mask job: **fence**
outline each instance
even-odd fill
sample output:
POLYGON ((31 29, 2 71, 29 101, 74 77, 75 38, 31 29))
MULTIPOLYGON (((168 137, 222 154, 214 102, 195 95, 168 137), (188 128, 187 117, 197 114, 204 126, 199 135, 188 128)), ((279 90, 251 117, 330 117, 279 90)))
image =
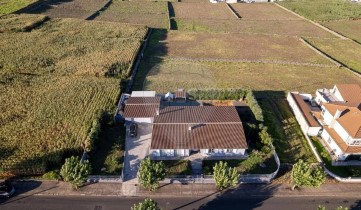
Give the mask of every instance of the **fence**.
POLYGON ((100 182, 117 183, 121 183, 122 181, 122 177, 120 176, 108 176, 96 175, 92 175, 88 177, 87 182, 93 183, 96 182, 100 182))
MULTIPOLYGON (((176 176, 168 176, 163 180, 159 182, 162 183, 181 183, 185 184, 190 183, 215 183, 213 176, 214 175, 178 175, 176 176)), ((239 182, 240 183, 270 183, 275 177, 278 174, 280 166, 280 161, 278 156, 276 152, 274 150, 274 158, 277 165, 277 167, 276 171, 270 174, 252 174, 240 175, 239 182)))

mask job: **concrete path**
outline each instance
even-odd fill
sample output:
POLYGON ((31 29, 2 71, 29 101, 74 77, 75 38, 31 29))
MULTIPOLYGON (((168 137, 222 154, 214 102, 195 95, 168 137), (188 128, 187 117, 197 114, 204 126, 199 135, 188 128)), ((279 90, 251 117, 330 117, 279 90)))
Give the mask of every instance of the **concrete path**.
POLYGON ((204 155, 201 153, 195 153, 197 154, 193 154, 185 158, 185 160, 189 160, 191 162, 191 166, 193 175, 201 175, 202 173, 202 162, 204 158, 204 155))
POLYGON ((137 173, 139 167, 140 161, 144 159, 148 154, 151 142, 151 137, 152 125, 148 124, 138 124, 138 133, 137 137, 133 138, 128 136, 128 132, 129 128, 127 126, 127 134, 125 142, 125 152, 123 178, 123 182, 135 184, 138 183, 137 173))

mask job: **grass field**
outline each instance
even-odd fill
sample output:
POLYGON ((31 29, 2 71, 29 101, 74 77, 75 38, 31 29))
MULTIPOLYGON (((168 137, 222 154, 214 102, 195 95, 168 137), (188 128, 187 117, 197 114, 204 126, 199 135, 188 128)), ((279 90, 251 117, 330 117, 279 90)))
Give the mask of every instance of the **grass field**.
POLYGON ((142 88, 145 75, 148 73, 144 83, 144 90, 154 90, 161 93, 165 93, 180 87, 188 89, 195 88, 199 89, 210 88, 250 88, 256 90, 274 90, 313 91, 321 87, 330 87, 338 83, 356 83, 360 84, 361 80, 353 74, 341 68, 331 67, 316 67, 289 65, 282 65, 255 63, 237 63, 215 62, 200 62, 166 59, 148 58, 141 63, 135 88, 138 90, 142 88))
POLYGON ((106 24, 94 21, 90 22, 72 19, 49 21, 38 29, 31 32, 5 33, 0 34, 0 103, 0 169, 17 174, 41 174, 49 168, 58 167, 62 160, 69 155, 81 153, 83 143, 86 147, 90 147, 91 134, 98 131, 97 122, 103 112, 112 113, 120 93, 119 78, 105 77, 104 73, 109 69, 120 72, 119 77, 127 77, 129 66, 133 59, 133 55, 137 50, 146 32, 146 28, 114 23, 106 24))
POLYGON ((104 11, 100 13, 100 15, 96 17, 96 20, 109 21, 120 22, 124 23, 137 24, 141 24, 146 25, 153 28, 168 28, 169 26, 167 6, 167 2, 162 2, 140 1, 122 1, 116 0, 118 1, 113 1, 111 5, 104 11))
POLYGON ((351 1, 335 0, 287 0, 279 2, 279 4, 307 18, 317 21, 339 20, 342 19, 358 18, 361 17, 361 4, 352 3, 351 1))
POLYGON ((8 15, 0 16, 0 33, 9 32, 24 32, 32 30, 33 28, 42 24, 49 19, 47 16, 41 15, 39 15, 23 14, 19 15, 12 14, 8 15))
POLYGON ((244 36, 251 36, 255 34, 268 35, 292 36, 305 37, 315 37, 330 38, 334 37, 333 35, 308 22, 304 20, 294 20, 290 21, 276 20, 265 21, 257 20, 220 20, 198 19, 179 19, 175 19, 177 29, 181 31, 202 32, 230 33, 244 33, 244 36))
POLYGON ((38 1, 39 0, 0 0, 0 15, 7 14, 9 14, 25 7, 28 6, 28 5, 38 1))
POLYGON ((311 163, 316 163, 317 161, 304 136, 300 128, 294 115, 291 110, 285 97, 285 92, 271 90, 273 91, 261 91, 255 92, 255 94, 263 111, 265 121, 265 125, 270 129, 268 130, 274 139, 274 145, 281 162, 284 163, 294 163, 301 159, 311 163))
POLYGON ((331 29, 347 37, 357 41, 357 42, 361 43, 361 19, 357 19, 359 20, 345 20, 335 21, 323 22, 322 24, 331 29))
POLYGON ((226 4, 211 4, 208 2, 206 3, 172 3, 172 5, 174 9, 174 14, 176 18, 195 19, 215 19, 222 20, 237 19, 228 8, 226 4))
POLYGON ((307 39, 311 44, 315 46, 322 51, 338 61, 344 64, 350 68, 360 73, 361 73, 361 45, 349 40, 333 39, 332 40, 326 39, 307 39))
POLYGON ((231 4, 231 7, 241 16, 242 20, 301 20, 300 18, 284 10, 273 4, 231 4))
POLYGON ((334 65, 326 59, 313 51, 296 38, 292 37, 287 38, 276 36, 266 36, 262 35, 246 36, 236 36, 233 34, 221 34, 199 33, 191 33, 185 32, 172 31, 160 33, 160 40, 150 45, 147 52, 153 56, 163 56, 181 58, 224 60, 231 60, 240 61, 244 60, 251 61, 258 61, 286 63, 315 64, 334 65))
POLYGON ((88 17, 104 6, 107 1, 105 0, 74 0, 70 1, 47 1, 40 6, 30 10, 26 13, 41 14, 46 15, 53 18, 77 18, 84 19, 88 17))

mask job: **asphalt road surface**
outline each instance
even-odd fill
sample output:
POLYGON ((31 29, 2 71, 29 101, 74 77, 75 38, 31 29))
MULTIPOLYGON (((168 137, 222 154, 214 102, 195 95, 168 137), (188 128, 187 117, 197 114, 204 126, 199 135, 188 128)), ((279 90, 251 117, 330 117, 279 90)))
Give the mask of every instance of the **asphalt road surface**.
MULTIPOLYGON (((187 198, 183 197, 165 198, 154 198, 162 209, 197 209, 232 210, 262 209, 267 210, 316 210, 318 205, 322 204, 329 209, 333 209, 338 206, 349 207, 350 210, 361 209, 361 198, 356 198, 322 197, 263 197, 240 197, 236 196, 222 197, 210 197, 201 198, 187 198)), ((80 196, 76 197, 46 196, 38 196, 17 196, 7 200, 0 200, 0 209, 3 210, 56 210, 129 210, 134 203, 142 202, 143 198, 135 197, 123 198, 125 197, 102 197, 98 196, 92 197, 80 196)))

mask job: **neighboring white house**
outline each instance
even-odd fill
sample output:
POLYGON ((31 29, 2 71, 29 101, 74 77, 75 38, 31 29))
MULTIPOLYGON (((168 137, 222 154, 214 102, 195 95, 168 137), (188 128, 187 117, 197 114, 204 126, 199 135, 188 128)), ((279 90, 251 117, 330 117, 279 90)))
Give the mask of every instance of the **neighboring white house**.
MULTIPOLYGON (((328 150, 335 160, 342 161, 346 160, 351 155, 361 155, 361 89, 359 85, 355 84, 339 84, 341 85, 336 85, 331 89, 317 89, 315 98, 310 100, 318 104, 321 109, 321 113, 312 116, 317 117, 319 122, 323 127, 320 134, 328 150)), ((288 100, 302 129, 308 135, 313 134, 309 132, 300 124, 304 124, 302 117, 297 117, 300 114, 295 111, 295 104, 289 99, 292 93, 289 93, 288 100)), ((303 117, 310 112, 305 108, 298 108, 298 112, 302 112, 303 117)))
POLYGON ((294 92, 290 93, 288 93, 287 100, 301 128, 304 133, 310 136, 315 136, 319 135, 319 133, 322 127, 321 126, 317 120, 315 115, 317 115, 317 111, 312 111, 310 102, 311 104, 312 96, 309 94, 301 94, 294 92))
POLYGON ((242 123, 234 106, 171 106, 160 110, 159 114, 154 119, 150 152, 153 157, 158 159, 163 158, 189 156, 191 151, 198 152, 208 156, 218 157, 231 156, 246 157, 247 142, 245 136, 242 123))

